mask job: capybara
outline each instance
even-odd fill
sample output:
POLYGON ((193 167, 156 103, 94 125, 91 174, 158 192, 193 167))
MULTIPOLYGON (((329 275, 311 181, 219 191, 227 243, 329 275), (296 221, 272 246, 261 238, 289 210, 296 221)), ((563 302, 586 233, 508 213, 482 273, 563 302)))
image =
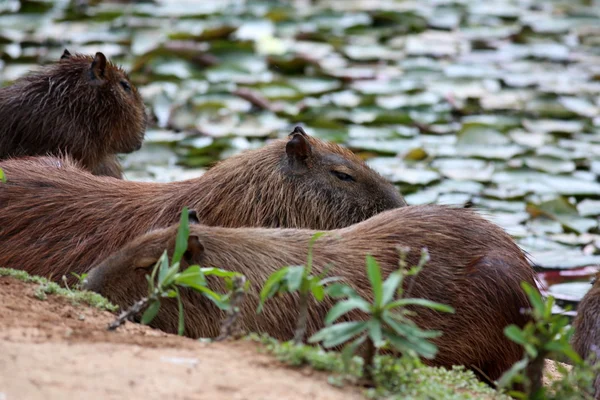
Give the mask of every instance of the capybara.
POLYGON ((114 154, 133 152, 141 147, 146 127, 146 113, 142 98, 123 70, 107 60, 103 53, 97 52, 95 56, 72 54, 65 50, 60 60, 54 64, 46 66, 17 80, 11 85, 0 89, 0 159, 32 155, 68 155, 78 161, 81 166, 87 170, 121 178, 120 166, 114 154))
POLYGON ((340 228, 364 220, 381 211, 405 205, 404 200, 394 186, 367 166, 361 159, 345 148, 309 136, 300 128, 296 128, 288 140, 280 139, 259 149, 245 152, 221 162, 197 179, 168 183, 134 182, 93 176, 65 158, 35 157, 1 161, 0 166, 5 172, 8 182, 0 186, 0 265, 60 280, 63 273, 70 277, 70 272, 81 273, 134 238, 152 229, 166 227, 177 222, 182 208, 186 206, 197 211, 198 218, 205 224, 229 227, 249 227, 253 226, 328 229, 340 228))
MULTIPOLYGON (((577 314, 573 322, 573 326, 575 330, 572 340, 572 345, 574 349, 582 358, 587 359, 591 355, 595 355, 593 361, 595 364, 600 356, 600 271, 595 277, 591 288, 583 298, 577 307, 577 314)), ((595 380, 594 384, 595 392, 595 399, 600 399, 600 375, 598 375, 595 380)))
MULTIPOLYGON (((411 248, 407 258, 408 265, 417 265, 421 248, 426 247, 432 259, 415 278, 407 278, 405 285, 411 287, 409 296, 428 299, 455 307, 455 314, 442 313, 417 306, 415 321, 421 328, 444 331, 442 337, 433 341, 439 346, 439 353, 431 365, 448 366, 458 364, 481 370, 491 379, 496 379, 522 356, 522 347, 504 337, 503 328, 511 323, 521 327, 531 318, 520 311, 531 306, 520 286, 521 280, 536 286, 534 272, 524 254, 507 233, 470 209, 428 205, 405 207, 387 211, 352 226, 332 231, 318 239, 314 247, 314 274, 322 273, 327 264, 333 265, 328 275, 340 277, 355 288, 362 297, 371 298, 370 284, 366 275, 365 258, 368 253, 373 255, 381 265, 384 277, 399 267, 399 246, 411 248)), ((309 241, 315 230, 211 227, 198 224, 190 226, 190 237, 183 267, 195 262, 204 267, 216 267, 243 273, 252 284, 242 308, 243 328, 253 332, 265 332, 281 340, 290 340, 293 334, 298 310, 298 298, 290 295, 278 296, 265 305, 263 313, 255 315, 261 286, 269 275, 281 267, 305 263, 309 241)), ((136 239, 92 269, 87 277, 86 288, 100 293, 124 309, 148 294, 148 285, 145 275, 150 271, 164 250, 172 251, 178 225, 154 231, 136 239)), ((213 337, 218 334, 222 312, 207 299, 196 293, 184 291, 182 296, 186 327, 185 334, 192 337, 213 337)), ((151 325, 168 332, 177 332, 177 303, 166 301, 151 325)), ((332 302, 327 299, 320 303, 311 303, 309 312, 308 335, 318 330, 332 302)), ((226 292, 222 281, 210 280, 211 289, 226 292)), ((347 315, 350 320, 363 319, 365 314, 357 312, 347 315)))

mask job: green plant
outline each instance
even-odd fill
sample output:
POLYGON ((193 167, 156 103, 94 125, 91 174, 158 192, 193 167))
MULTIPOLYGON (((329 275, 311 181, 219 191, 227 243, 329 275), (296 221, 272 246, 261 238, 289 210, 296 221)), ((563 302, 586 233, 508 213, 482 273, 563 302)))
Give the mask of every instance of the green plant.
MULTIPOLYGON (((574 366, 574 371, 567 374, 565 379, 569 380, 571 385, 576 384, 578 388, 572 393, 578 393, 577 398, 594 398, 590 393, 593 374, 589 373, 590 368, 573 349, 569 343, 574 329, 568 325, 569 321, 566 316, 552 313, 555 298, 548 296, 544 302, 540 292, 527 283, 522 281, 521 286, 529 298, 532 308, 526 311, 533 317, 522 329, 515 325, 510 325, 505 328, 505 335, 511 340, 523 346, 525 353, 523 359, 515 363, 498 381, 498 386, 502 388, 508 388, 513 384, 523 384, 524 391, 513 390, 508 393, 515 398, 536 400, 549 399, 550 395, 542 383, 545 358, 569 358, 574 366)), ((565 387, 557 383, 555 390, 560 389, 561 395, 566 396, 565 387)))
POLYGON ((5 181, 6 183, 6 177, 4 172, 0 167, 0 182, 4 183, 5 181))
MULTIPOLYGON (((476 378, 473 372, 462 367, 456 366, 449 370, 441 367, 430 367, 422 365, 419 360, 414 360, 407 357, 396 358, 390 355, 377 355, 373 373, 375 386, 364 391, 367 398, 376 399, 399 400, 424 400, 441 399, 448 400, 487 399, 510 400, 510 398, 497 392, 487 385, 476 378)), ((289 342, 280 342, 270 337, 264 335, 250 334, 247 339, 261 344, 260 350, 273 354, 278 360, 294 367, 307 366, 317 370, 330 372, 329 383, 336 386, 351 384, 360 379, 363 369, 364 359, 354 356, 347 365, 342 359, 340 352, 326 351, 320 347, 289 342)))
MULTIPOLYGON (((128 319, 144 310, 141 320, 141 324, 149 324, 159 312, 162 298, 176 298, 178 303, 178 334, 183 335, 185 326, 183 305, 180 294, 180 287, 188 288, 197 292, 206 297, 222 310, 227 310, 230 306, 229 299, 234 288, 234 282, 243 275, 238 273, 215 268, 202 268, 197 265, 190 266, 184 272, 179 272, 181 259, 187 249, 189 234, 189 220, 187 206, 181 213, 180 223, 177 234, 175 248, 170 265, 166 249, 153 269, 152 273, 147 277, 149 288, 149 295, 141 299, 120 315, 114 322, 109 325, 109 330, 114 330, 128 319), (206 277, 213 275, 224 279, 229 292, 225 294, 219 294, 208 288, 206 277)), ((250 283, 244 278, 243 287, 245 291, 250 283)))
POLYGON ((406 271, 406 251, 400 251, 399 268, 390 274, 386 280, 382 282, 381 269, 374 256, 367 255, 366 260, 367 275, 371 284, 373 299, 372 303, 363 298, 353 289, 348 286, 338 283, 328 288, 328 295, 337 298, 345 297, 346 299, 337 303, 328 313, 325 320, 326 326, 310 338, 309 342, 322 342, 323 347, 330 348, 343 344, 355 338, 352 342, 346 345, 342 353, 343 359, 348 362, 361 344, 366 344, 363 376, 368 381, 372 381, 375 356, 378 350, 388 344, 402 354, 414 358, 420 356, 429 359, 434 358, 438 347, 428 340, 442 335, 440 331, 426 331, 419 328, 409 317, 413 314, 405 307, 412 305, 427 307, 442 312, 455 312, 452 307, 423 299, 402 298, 404 290, 402 286, 405 276, 416 275, 428 261, 429 257, 427 250, 423 248, 418 265, 406 271), (338 318, 354 310, 359 310, 367 315, 367 319, 360 321, 347 321, 331 325, 338 318))
POLYGON ((297 344, 302 343, 305 335, 310 295, 311 293, 317 301, 323 301, 325 294, 325 285, 340 279, 335 277, 324 278, 328 271, 327 267, 322 274, 316 275, 312 275, 313 255, 313 248, 315 241, 326 233, 324 232, 317 232, 311 238, 309 242, 307 260, 306 265, 292 266, 285 267, 271 274, 265 282, 260 294, 260 300, 257 313, 261 312, 267 299, 271 298, 277 294, 299 292, 299 313, 295 332, 293 340, 297 344))

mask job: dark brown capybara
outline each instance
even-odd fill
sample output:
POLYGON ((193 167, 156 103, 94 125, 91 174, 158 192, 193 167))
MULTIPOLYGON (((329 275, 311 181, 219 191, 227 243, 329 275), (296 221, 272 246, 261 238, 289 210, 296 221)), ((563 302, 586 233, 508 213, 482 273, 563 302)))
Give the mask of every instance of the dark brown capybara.
MULTIPOLYGON (((409 297, 424 298, 455 307, 455 314, 442 313, 421 307, 413 308, 418 313, 414 320, 422 329, 443 330, 443 336, 434 340, 440 350, 435 359, 426 363, 439 366, 463 365, 481 371, 492 379, 496 379, 522 356, 522 347, 504 337, 503 328, 511 323, 523 327, 531 318, 520 311, 531 306, 520 286, 521 280, 536 286, 535 274, 524 254, 507 233, 472 210, 430 205, 405 207, 384 212, 352 226, 332 231, 318 239, 314 247, 314 273, 321 273, 327 264, 333 265, 328 275, 341 277, 364 297, 371 298, 370 284, 366 275, 365 258, 368 253, 373 255, 381 265, 384 277, 398 268, 399 262, 398 246, 411 248, 407 258, 408 265, 417 265, 422 247, 429 249, 431 260, 415 278, 407 278, 405 285, 412 286, 409 297)), ((316 232, 312 230, 210 227, 198 224, 190 226, 190 236, 182 267, 197 263, 204 267, 216 267, 243 273, 252 284, 241 310, 243 329, 254 332, 265 332, 281 340, 289 340, 293 336, 298 307, 298 298, 287 294, 269 301, 260 315, 255 314, 261 286, 269 275, 282 266, 305 264, 309 239, 316 232)), ((89 272, 85 287, 101 294, 124 309, 148 294, 146 277, 164 250, 172 252, 178 225, 174 225, 135 239, 89 272)), ((186 327, 185 334, 191 337, 213 337, 218 334, 222 312, 207 299, 184 289, 182 293, 186 327)), ((168 332, 177 332, 177 302, 163 301, 162 308, 150 325, 168 332)), ((309 312, 308 335, 322 328, 322 322, 332 302, 329 298, 320 303, 311 303, 309 312)), ((214 291, 226 292, 222 281, 211 279, 209 283, 214 291)), ((365 314, 356 312, 347 316, 350 320, 363 319, 365 314)))
POLYGON ((33 155, 68 155, 78 161, 82 167, 96 174, 122 178, 122 173, 115 155, 119 153, 129 153, 141 147, 146 127, 145 107, 142 98, 123 70, 107 60, 103 53, 97 52, 95 56, 72 54, 65 50, 60 60, 56 63, 46 66, 19 79, 9 86, 0 89, 0 159, 33 155))
POLYGON ((370 168, 352 152, 340 146, 310 137, 298 127, 288 140, 280 139, 259 149, 242 153, 218 164, 197 179, 168 183, 133 182, 94 176, 78 167, 67 159, 48 157, 31 157, 0 162, 8 181, 0 186, 0 266, 26 270, 30 273, 60 280, 63 274, 71 278, 70 271, 80 274, 134 238, 152 229, 166 227, 177 222, 182 208, 186 206, 197 211, 198 217, 204 224, 231 227, 249 227, 253 226, 328 229, 341 228, 366 219, 384 210, 404 206, 405 202, 394 186, 370 168))
MULTIPOLYGON (((573 322, 573 326, 575 330, 572 340, 572 345, 574 349, 582 358, 586 359, 592 355, 597 358, 592 360, 596 364, 600 355, 600 271, 595 277, 591 288, 583 298, 577 307, 577 314, 573 322)), ((595 380, 594 384, 595 394, 595 399, 600 399, 600 375, 598 375, 595 380)))

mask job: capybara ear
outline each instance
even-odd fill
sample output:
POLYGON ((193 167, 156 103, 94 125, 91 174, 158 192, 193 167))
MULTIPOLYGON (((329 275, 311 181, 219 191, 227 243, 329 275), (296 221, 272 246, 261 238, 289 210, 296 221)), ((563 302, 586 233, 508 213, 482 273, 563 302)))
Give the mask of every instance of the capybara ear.
POLYGON ((103 53, 99 52, 97 52, 91 65, 91 70, 92 74, 94 77, 103 78, 106 67, 107 62, 106 58, 103 53))
POLYGON ((306 166, 311 155, 311 147, 306 134, 300 133, 293 133, 291 138, 286 145, 286 152, 290 163, 297 165, 302 165, 306 166))
POLYGON ((289 136, 296 134, 300 134, 306 137, 308 136, 308 135, 301 126, 296 126, 292 132, 291 132, 289 136))
POLYGON ((188 246, 187 250, 184 254, 184 257, 187 263, 191 265, 200 263, 204 252, 204 247, 197 235, 190 234, 188 238, 188 246))
POLYGON ((67 59, 71 57, 71 53, 65 48, 63 53, 60 58, 61 60, 63 59, 67 59))
POLYGON ((188 219, 190 224, 200 224, 196 210, 192 209, 189 209, 188 212, 188 219))

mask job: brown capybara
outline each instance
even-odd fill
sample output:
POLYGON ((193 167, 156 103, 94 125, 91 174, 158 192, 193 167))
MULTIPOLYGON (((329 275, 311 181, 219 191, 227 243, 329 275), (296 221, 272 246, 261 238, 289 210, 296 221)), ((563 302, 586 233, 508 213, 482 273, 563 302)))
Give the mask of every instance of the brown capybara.
MULTIPOLYGON (((422 329, 443 330, 443 336, 435 340, 440 352, 431 364, 440 366, 463 365, 483 371, 489 378, 496 379, 522 356, 522 347, 504 337, 503 328, 511 323, 522 327, 531 318, 520 311, 531 306, 520 286, 521 280, 536 286, 535 274, 524 254, 507 233, 472 210, 430 205, 404 207, 384 212, 352 226, 332 231, 318 239, 314 247, 314 274, 322 273, 325 266, 331 264, 330 276, 338 276, 355 288, 360 295, 370 298, 371 288, 366 275, 365 258, 368 253, 373 255, 382 267, 384 278, 399 267, 398 246, 411 248, 407 258, 408 265, 417 265, 422 247, 429 249, 431 260, 414 279, 408 277, 405 284, 410 287, 409 297, 424 298, 455 307, 455 314, 442 313, 421 307, 414 308, 418 313, 414 320, 422 329)), ((183 267, 192 263, 207 267, 216 267, 243 273, 252 284, 242 308, 242 326, 246 331, 265 332, 281 340, 292 339, 298 308, 298 298, 290 295, 275 298, 265 305, 263 313, 255 315, 261 286, 269 275, 281 267, 305 263, 309 241, 315 230, 210 227, 198 224, 190 226, 190 237, 183 267)), ((177 229, 176 225, 137 238, 92 269, 87 277, 85 288, 100 293, 124 309, 148 294, 148 285, 145 277, 165 249, 172 252, 177 229)), ((186 329, 185 334, 192 337, 213 337, 218 334, 222 312, 207 299, 189 291, 183 291, 186 329)), ((166 301, 151 325, 168 332, 177 332, 177 303, 166 301)), ((308 334, 316 333, 332 303, 330 299, 310 305, 308 334)), ((222 281, 210 280, 211 289, 226 292, 222 281)), ((350 320, 365 318, 363 313, 348 314, 350 320)))
POLYGON ((5 172, 8 182, 0 186, 0 266, 26 270, 30 273, 60 280, 63 273, 70 277, 70 272, 81 273, 134 238, 152 229, 166 227, 177 222, 182 208, 186 206, 197 211, 198 218, 205 224, 229 227, 249 227, 253 226, 328 229, 340 228, 364 220, 381 211, 405 205, 404 200, 394 186, 371 169, 352 152, 337 145, 309 137, 301 128, 296 128, 288 140, 280 139, 259 149, 242 153, 216 165, 199 178, 169 183, 134 182, 93 176, 65 158, 35 157, 1 161, 0 166, 5 172))
POLYGON ((115 154, 133 152, 141 147, 146 127, 145 107, 140 95, 123 70, 110 62, 99 52, 94 56, 71 54, 66 49, 58 63, 46 66, 19 79, 9 86, 0 89, 0 159, 32 155, 68 155, 78 161, 81 166, 89 171, 109 174, 118 178, 122 176, 115 154))
MULTIPOLYGON (((593 280, 591 289, 585 295, 577 307, 577 314, 573 322, 573 326, 575 330, 572 340, 572 345, 574 349, 582 358, 586 359, 592 355, 594 356, 593 362, 596 363, 600 356, 600 271, 593 280)), ((600 399, 600 375, 598 375, 595 380, 594 384, 595 392, 595 399, 600 399)))

